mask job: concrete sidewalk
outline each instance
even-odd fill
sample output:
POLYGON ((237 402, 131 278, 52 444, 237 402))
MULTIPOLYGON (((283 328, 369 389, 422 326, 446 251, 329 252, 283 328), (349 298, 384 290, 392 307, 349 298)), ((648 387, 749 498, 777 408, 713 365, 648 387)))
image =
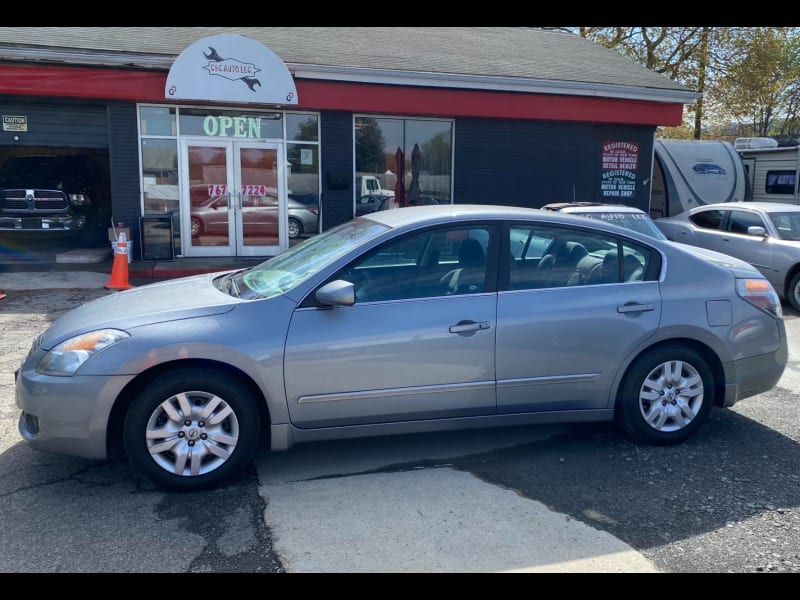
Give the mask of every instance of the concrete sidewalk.
MULTIPOLYGON (((114 262, 110 260, 99 263, 82 264, 66 263, 20 263, 0 265, 0 292, 29 290, 34 289, 81 289, 102 288, 109 282, 114 262)), ((128 281, 135 286, 162 280, 213 272, 249 267, 263 262, 264 258, 248 259, 226 257, 224 258, 196 258, 178 259, 171 261, 131 262, 128 268, 128 281)))

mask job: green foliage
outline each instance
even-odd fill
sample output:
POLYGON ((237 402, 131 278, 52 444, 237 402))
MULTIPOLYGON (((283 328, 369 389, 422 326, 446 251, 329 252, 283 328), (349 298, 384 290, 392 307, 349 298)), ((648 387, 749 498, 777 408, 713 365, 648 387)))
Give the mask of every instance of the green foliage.
POLYGON ((681 83, 702 94, 702 99, 686 107, 686 126, 666 129, 670 136, 683 137, 690 131, 695 139, 719 136, 723 139, 739 136, 800 135, 800 29, 787 27, 585 27, 569 29, 601 45, 615 50, 650 69, 681 83))

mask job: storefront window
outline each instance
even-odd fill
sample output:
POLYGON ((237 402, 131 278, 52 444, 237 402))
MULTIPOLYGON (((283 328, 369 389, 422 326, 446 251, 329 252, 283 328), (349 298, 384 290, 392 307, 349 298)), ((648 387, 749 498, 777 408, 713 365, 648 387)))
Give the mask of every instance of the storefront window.
POLYGON ((315 142, 319 140, 318 131, 318 119, 317 115, 309 114, 293 114, 291 113, 286 115, 286 137, 287 141, 306 141, 315 142))
POLYGON ((452 149, 453 125, 451 121, 428 119, 408 119, 365 117, 355 117, 355 149, 356 165, 355 198, 356 206, 371 206, 387 208, 391 206, 405 206, 421 204, 449 204, 452 200, 452 149), (385 197, 392 199, 388 202, 380 202, 385 197))
POLYGON ((142 138, 141 143, 143 186, 143 207, 145 215, 167 214, 172 216, 174 236, 173 242, 176 254, 180 251, 180 237, 179 233, 180 213, 177 140, 173 139, 149 138, 142 138))
POLYGON ((145 106, 141 108, 140 114, 141 130, 141 135, 160 136, 176 136, 176 116, 174 107, 145 106))
MULTIPOLYGON (((286 148, 288 164, 287 175, 287 180, 290 214, 292 209, 305 208, 315 214, 319 215, 319 149, 317 145, 289 143, 286 148)), ((303 237, 318 233, 318 228, 313 231, 302 231, 303 237)))
MULTIPOLYGON (((207 138, 197 146, 205 150, 217 144, 208 138, 219 138, 220 147, 237 147, 238 141, 246 154, 249 142, 273 145, 285 154, 285 181, 271 183, 266 186, 285 189, 288 200, 288 236, 290 245, 317 234, 322 227, 320 215, 319 115, 312 113, 283 113, 266 111, 142 105, 139 109, 142 191, 142 214, 150 216, 167 214, 173 216, 174 256, 183 256, 180 232, 183 226, 185 237, 192 246, 216 244, 200 242, 199 236, 192 236, 181 217, 181 181, 186 178, 192 194, 197 186, 191 186, 198 174, 181 172, 179 154, 189 151, 189 169, 204 163, 197 155, 189 140, 199 137, 207 138)), ((232 162, 242 183, 247 184, 252 171, 246 163, 232 162)), ((196 208, 192 198, 183 198, 183 213, 196 208)), ((249 223, 245 220, 241 239, 253 241, 247 230, 249 223)), ((231 245, 231 253, 240 251, 227 240, 223 240, 215 245, 231 245)), ((277 162, 273 156, 273 169, 277 162)))

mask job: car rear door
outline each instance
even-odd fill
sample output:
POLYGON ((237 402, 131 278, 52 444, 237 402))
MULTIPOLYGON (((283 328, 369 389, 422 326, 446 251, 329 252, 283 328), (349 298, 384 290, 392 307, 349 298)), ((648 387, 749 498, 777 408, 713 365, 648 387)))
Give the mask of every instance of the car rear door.
POLYGON ((529 268, 508 256, 512 264, 507 277, 502 277, 498 303, 497 344, 497 385, 498 413, 509 413, 597 409, 609 409, 612 405, 611 389, 620 368, 634 348, 656 332, 661 314, 661 300, 658 279, 660 255, 648 247, 606 234, 594 235, 583 230, 545 225, 514 225, 509 232, 510 240, 518 239, 521 230, 528 230, 535 239, 550 237, 584 245, 589 253, 576 267, 576 272, 569 282, 546 288, 537 287, 536 278, 516 271, 529 268), (640 267, 620 269, 619 256, 637 259, 640 267))

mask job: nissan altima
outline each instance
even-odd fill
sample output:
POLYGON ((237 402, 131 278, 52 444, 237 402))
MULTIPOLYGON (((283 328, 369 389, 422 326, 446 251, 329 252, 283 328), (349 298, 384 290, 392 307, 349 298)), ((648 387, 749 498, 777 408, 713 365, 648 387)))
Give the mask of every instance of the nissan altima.
POLYGON ((779 299, 769 282, 752 265, 726 255, 676 244, 595 220, 542 210, 488 205, 433 205, 380 211, 343 223, 253 267, 159 282, 107 295, 64 314, 37 338, 14 376, 21 436, 35 449, 102 460, 126 456, 134 470, 164 489, 193 490, 218 486, 241 474, 262 440, 275 452, 300 442, 440 430, 560 422, 615 421, 631 438, 647 444, 678 444, 697 432, 713 410, 772 389, 781 377, 787 361, 787 342, 779 299))

